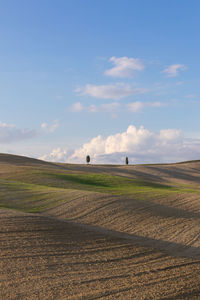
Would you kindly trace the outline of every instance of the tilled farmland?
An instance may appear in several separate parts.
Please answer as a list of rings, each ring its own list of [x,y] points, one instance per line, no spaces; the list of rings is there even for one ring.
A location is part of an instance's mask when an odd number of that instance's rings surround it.
[[[1,300],[14,299],[200,299],[200,256],[199,239],[200,197],[199,190],[200,166],[199,162],[172,165],[124,167],[89,166],[90,168],[82,166],[49,164],[19,157],[1,155],[0,160],[1,169],[0,176],[0,294]],[[109,188],[100,177],[82,178],[86,174],[92,173],[99,174],[103,173],[106,180],[110,182]],[[115,178],[122,190],[113,190],[113,176],[124,176]],[[127,188],[134,186],[128,193],[122,189],[124,184]],[[148,176],[153,185],[144,181]],[[127,181],[132,178],[138,182]]]

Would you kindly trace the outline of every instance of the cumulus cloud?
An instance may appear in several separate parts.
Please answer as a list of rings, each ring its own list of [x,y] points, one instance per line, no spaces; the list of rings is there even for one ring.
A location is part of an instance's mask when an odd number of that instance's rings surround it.
[[[44,123],[41,124],[41,129],[47,132],[53,133],[60,125],[58,121],[59,120],[56,120],[52,123],[54,124],[49,124],[44,122]]]
[[[133,73],[133,71],[140,71],[144,69],[144,65],[141,61],[140,59],[136,58],[120,57],[118,58],[114,56],[109,59],[109,60],[112,64],[113,62],[114,67],[105,71],[104,74],[109,76],[116,77],[122,77],[120,78],[127,77],[131,77]]]
[[[94,138],[88,143],[84,144],[81,148],[75,150],[69,160],[76,162],[83,162],[87,154],[90,154],[93,162],[96,163],[123,163],[125,155],[128,155],[132,163],[145,163],[168,162],[172,162],[190,159],[197,159],[200,155],[200,140],[196,143],[192,140],[189,141],[184,138],[179,130],[173,129],[164,129],[157,133],[151,131],[143,127],[137,128],[131,124],[125,132],[115,134],[104,138],[100,135]]]
[[[141,110],[146,107],[161,107],[166,105],[165,103],[157,102],[147,102],[135,101],[137,102],[128,103],[127,106],[128,110],[132,112],[137,112]]]
[[[84,96],[85,95],[101,99],[110,99],[119,100],[122,98],[124,98],[132,95],[143,94],[147,92],[148,92],[148,90],[144,88],[132,88],[130,85],[122,83],[115,83],[117,84],[103,85],[96,85],[88,84],[84,87],[76,89],[75,91]]]
[[[182,64],[175,64],[171,65],[167,68],[162,71],[162,73],[166,73],[167,75],[167,77],[175,77],[179,75],[179,71],[183,71],[187,68]]]
[[[71,153],[67,153],[59,148],[52,151],[50,155],[43,157],[43,159],[47,160],[78,163],[84,163],[86,155],[90,154],[92,163],[107,163],[124,164],[125,156],[128,156],[130,163],[165,163],[196,159],[199,159],[200,155],[200,140],[190,139],[184,138],[180,130],[174,129],[163,129],[158,132],[154,132],[144,128],[144,127],[137,128],[131,124],[126,131],[105,137],[98,135]]]
[[[58,147],[58,148],[52,150],[50,154],[44,155],[40,157],[39,158],[39,159],[47,161],[56,162],[66,162],[66,161],[68,158],[67,153],[68,155],[67,150],[62,150],[62,149]]]
[[[18,129],[16,126],[16,125],[0,122],[0,143],[4,144],[9,143],[16,142],[32,138],[36,136],[36,131],[32,129]]]

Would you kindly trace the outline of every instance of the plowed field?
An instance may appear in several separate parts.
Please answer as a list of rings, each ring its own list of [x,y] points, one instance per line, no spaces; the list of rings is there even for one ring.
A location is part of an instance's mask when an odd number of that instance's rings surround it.
[[[0,295],[2,300],[11,299],[200,299],[200,161],[179,164],[163,165],[114,166],[90,166],[47,163],[32,159],[1,154],[0,159]]]

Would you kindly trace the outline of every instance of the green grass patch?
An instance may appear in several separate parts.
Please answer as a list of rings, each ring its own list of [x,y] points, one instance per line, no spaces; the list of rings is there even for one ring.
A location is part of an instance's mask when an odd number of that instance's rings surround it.
[[[61,203],[66,202],[73,199],[74,196],[75,198],[78,192],[74,191],[46,186],[37,185],[33,184],[29,184],[21,182],[6,180],[0,180],[0,208],[14,209],[19,210],[24,212],[28,212],[37,213],[49,208],[53,207]]]
[[[183,194],[183,193],[190,194],[194,193],[200,195],[200,189],[188,185],[168,184],[163,184],[152,181],[141,180],[124,177],[105,174],[81,173],[71,173],[39,172],[35,173],[31,173],[31,179],[27,176],[19,180],[19,178],[13,179],[0,179],[0,208],[16,209],[26,212],[41,212],[47,209],[58,205],[58,204],[73,200],[77,197],[87,194],[87,191],[94,192],[98,192],[116,195],[126,195],[139,200],[149,200],[162,197],[166,197],[172,193]]]
[[[175,188],[171,186],[158,183],[141,180],[130,179],[125,177],[109,175],[105,174],[47,174],[50,176],[65,183],[65,188],[71,188],[96,191],[98,192],[113,193],[119,195],[123,194],[148,193],[161,193],[161,194],[172,191],[175,191]]]
[[[152,181],[141,180],[137,179],[131,179],[126,177],[110,175],[106,174],[86,173],[87,174],[79,173],[74,174],[58,173],[43,173],[43,176],[48,176],[52,178],[52,182],[56,182],[57,185],[60,185],[64,188],[70,188],[84,190],[99,192],[110,193],[118,195],[130,195],[137,196],[143,198],[142,195],[149,198],[154,197],[167,195],[171,193],[191,193],[200,194],[200,189],[186,185],[180,184],[182,185],[174,184],[173,185],[167,184],[163,184]]]

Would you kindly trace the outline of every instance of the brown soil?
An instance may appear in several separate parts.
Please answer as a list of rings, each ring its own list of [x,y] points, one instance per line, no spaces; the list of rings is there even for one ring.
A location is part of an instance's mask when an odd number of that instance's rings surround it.
[[[200,200],[200,193],[173,194],[147,199],[134,199],[127,196],[118,196],[99,193],[85,192],[78,191],[78,196],[71,201],[59,204],[39,214],[33,214],[1,209],[0,214],[0,299],[101,299],[200,299]],[[13,156],[0,155],[0,178],[11,178],[15,175],[20,177],[27,169],[64,170],[68,172],[92,172],[105,173],[139,179],[147,179],[156,182],[186,184],[198,188],[200,181],[200,161],[180,164],[164,165],[116,166],[91,166],[45,163]]]
[[[147,247],[136,246],[133,241],[118,237],[110,232],[105,232],[92,228],[88,228],[78,224],[58,220],[42,216],[1,210],[0,215],[1,221],[0,225],[1,239],[0,265],[1,299],[163,299],[180,299],[189,297],[193,299],[199,295],[200,291],[199,285],[200,279],[200,260],[181,258],[170,256],[163,252]]]

